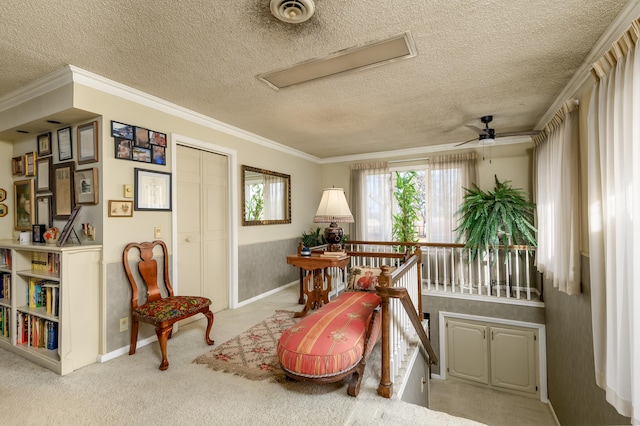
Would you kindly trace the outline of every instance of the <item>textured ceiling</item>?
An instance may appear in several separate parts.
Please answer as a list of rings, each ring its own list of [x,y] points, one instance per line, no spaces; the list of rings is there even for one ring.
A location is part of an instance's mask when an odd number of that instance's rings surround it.
[[[421,147],[465,141],[475,136],[464,124],[481,125],[480,116],[493,114],[496,133],[532,130],[586,59],[589,52],[626,4],[627,0],[538,0],[534,1],[494,0],[352,0],[346,1],[316,0],[316,14],[304,24],[284,24],[269,13],[269,0],[206,1],[198,0],[113,1],[105,0],[3,0],[0,15],[0,96],[70,64],[320,158]],[[256,75],[406,31],[412,33],[418,56],[375,68],[331,77],[276,91],[257,79]]]

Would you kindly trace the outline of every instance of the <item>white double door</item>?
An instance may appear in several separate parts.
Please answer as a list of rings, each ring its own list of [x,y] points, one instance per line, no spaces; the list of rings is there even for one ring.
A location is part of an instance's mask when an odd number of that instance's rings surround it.
[[[211,310],[217,312],[229,308],[229,254],[228,157],[199,149],[178,145],[176,157],[177,171],[177,255],[178,289],[177,294],[208,297],[212,301]]]

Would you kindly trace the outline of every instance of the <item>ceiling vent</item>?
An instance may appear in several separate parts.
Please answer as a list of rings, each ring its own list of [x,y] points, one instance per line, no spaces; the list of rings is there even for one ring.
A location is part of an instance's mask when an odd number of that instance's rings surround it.
[[[409,31],[384,39],[342,50],[326,56],[309,60],[287,68],[258,75],[256,77],[276,90],[306,82],[342,73],[362,70],[403,59],[416,57],[415,45]]]
[[[306,21],[313,16],[315,9],[314,4],[312,0],[271,0],[270,7],[271,13],[279,20],[289,23],[301,23]]]

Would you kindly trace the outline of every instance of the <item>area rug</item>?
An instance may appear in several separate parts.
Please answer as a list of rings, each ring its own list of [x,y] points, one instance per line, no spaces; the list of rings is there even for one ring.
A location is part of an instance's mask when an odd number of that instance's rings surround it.
[[[195,359],[194,363],[205,364],[211,369],[232,373],[253,380],[263,380],[268,379],[275,382],[285,381],[285,375],[280,367],[277,355],[277,343],[283,332],[300,320],[293,317],[295,312],[278,310],[275,314],[259,323],[237,336]]]

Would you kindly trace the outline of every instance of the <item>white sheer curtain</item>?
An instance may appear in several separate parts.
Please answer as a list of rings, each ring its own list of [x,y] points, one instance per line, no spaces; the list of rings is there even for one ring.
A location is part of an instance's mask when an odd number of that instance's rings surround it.
[[[263,193],[264,197],[264,220],[276,220],[285,218],[285,183],[282,177],[264,174],[263,176],[264,180],[264,189]]]
[[[578,128],[577,101],[571,100],[566,102],[551,121],[534,140],[535,201],[537,209],[538,245],[536,253],[537,268],[558,290],[571,295],[580,293],[580,226]]]
[[[427,182],[426,198],[428,230],[426,234],[428,242],[454,243],[456,238],[454,230],[458,226],[456,213],[462,203],[465,192],[463,188],[471,188],[472,183],[476,183],[477,172],[476,157],[475,152],[474,153],[460,154],[430,157],[426,176]]]
[[[351,165],[351,210],[355,221],[351,226],[351,232],[350,239],[354,240],[377,241],[391,241],[392,224],[391,219],[391,177],[387,162],[377,163],[359,163]]]
[[[622,414],[631,418],[633,424],[640,424],[640,315],[638,311],[640,304],[640,48],[637,42],[640,31],[640,20],[635,20],[630,29],[592,69],[597,81],[593,90],[589,112],[588,163],[589,238],[592,312],[596,382],[606,393],[606,399]]]

